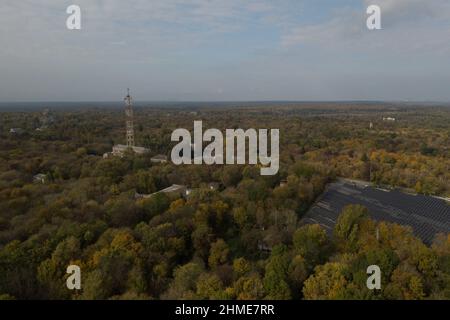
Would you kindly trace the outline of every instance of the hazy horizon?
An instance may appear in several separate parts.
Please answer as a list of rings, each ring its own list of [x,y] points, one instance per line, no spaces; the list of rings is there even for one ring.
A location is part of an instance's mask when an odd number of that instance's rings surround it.
[[[450,101],[422,101],[366,100],[300,100],[238,100],[234,101],[230,100],[217,101],[211,100],[200,100],[196,101],[180,100],[152,100],[133,100],[133,105],[138,108],[143,107],[178,107],[181,105],[188,107],[223,106],[241,106],[270,105],[274,104],[283,105],[305,105],[309,104],[313,105],[334,104],[339,105],[344,104],[355,105],[359,104],[363,105],[382,105],[391,104],[394,106],[429,106],[450,107]],[[50,108],[82,107],[101,107],[124,108],[123,100],[114,101],[102,100],[94,100],[92,101],[12,101],[6,102],[0,101],[0,110],[10,109],[13,110],[17,107],[30,108]]]

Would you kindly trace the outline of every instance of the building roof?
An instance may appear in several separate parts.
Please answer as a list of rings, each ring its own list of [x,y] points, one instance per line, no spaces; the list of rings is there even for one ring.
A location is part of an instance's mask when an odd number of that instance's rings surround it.
[[[33,176],[33,180],[36,182],[39,182],[44,183],[47,179],[47,175],[42,173],[38,173],[40,174],[37,174]]]
[[[164,162],[168,161],[168,157],[165,155],[160,154],[158,155],[157,155],[151,158],[151,161],[156,162]]]
[[[308,224],[317,223],[321,225],[330,233],[331,233],[339,215],[345,206],[351,204],[359,204],[368,208],[371,218],[377,221],[386,221],[412,227],[414,234],[427,244],[431,244],[436,234],[441,233],[448,234],[450,231],[450,206],[445,200],[429,196],[408,194],[397,190],[384,190],[360,184],[357,184],[341,181],[327,185],[327,189],[314,205],[301,220],[301,223]]]
[[[181,185],[177,185],[175,184],[167,188],[161,190],[158,192],[168,193],[180,191],[182,191],[186,189],[186,186]]]
[[[118,144],[113,146],[113,153],[114,151],[119,152],[125,152],[129,147],[126,145]],[[142,147],[132,146],[134,147],[131,147],[132,150],[137,153],[144,153],[149,152],[149,149]]]
[[[216,182],[210,182],[209,181],[208,186],[211,190],[215,190],[219,189],[220,185],[220,183]]]
[[[181,185],[173,184],[173,185],[164,189],[158,191],[151,194],[140,194],[136,192],[135,195],[136,198],[149,198],[156,194],[161,193],[174,193],[178,192],[181,193],[185,193],[187,189],[187,187],[183,185]]]
[[[22,133],[25,131],[21,128],[10,128],[10,131],[8,132],[13,133]]]

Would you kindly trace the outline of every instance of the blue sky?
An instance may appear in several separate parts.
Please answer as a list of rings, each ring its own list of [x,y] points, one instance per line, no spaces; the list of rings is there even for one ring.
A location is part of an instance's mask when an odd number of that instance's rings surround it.
[[[450,101],[450,1],[444,0],[295,0],[76,0],[67,1],[41,0],[1,0],[0,12],[0,101],[85,101],[120,100],[126,88],[131,86],[136,100],[220,100],[383,100]],[[383,30],[370,31],[365,27],[366,9],[369,4],[381,5]],[[70,31],[65,28],[66,8],[72,4],[80,5],[82,12],[82,31]]]

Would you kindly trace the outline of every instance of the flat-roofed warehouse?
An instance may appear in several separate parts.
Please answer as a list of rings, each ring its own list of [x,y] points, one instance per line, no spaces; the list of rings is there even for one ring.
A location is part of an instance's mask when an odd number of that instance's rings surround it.
[[[301,220],[301,224],[320,224],[331,234],[338,217],[344,207],[350,204],[359,204],[368,208],[371,218],[377,221],[386,221],[412,227],[415,235],[421,239],[427,244],[431,244],[435,236],[439,233],[449,234],[450,230],[450,206],[445,200],[429,196],[408,194],[397,190],[388,191],[372,187],[362,184],[345,181],[339,181],[334,183],[329,184],[326,190],[316,203],[305,215]]]

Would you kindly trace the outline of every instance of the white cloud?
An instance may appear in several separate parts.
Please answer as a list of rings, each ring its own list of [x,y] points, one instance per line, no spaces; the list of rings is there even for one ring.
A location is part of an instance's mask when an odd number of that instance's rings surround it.
[[[318,46],[323,49],[338,50],[370,51],[374,49],[387,50],[397,53],[406,53],[413,54],[419,51],[426,52],[433,54],[439,53],[446,54],[450,49],[449,34],[450,26],[450,3],[446,0],[425,1],[421,0],[363,0],[364,6],[359,9],[351,8],[335,11],[333,15],[323,22],[296,26],[287,31],[281,38],[281,45],[288,49],[297,46]],[[371,4],[380,5],[382,14],[382,30],[369,31],[366,27],[366,21],[367,17],[365,7]]]
[[[382,12],[389,24],[402,23],[409,20],[411,22],[415,23],[419,20],[431,18],[435,19],[440,18],[448,18],[450,15],[450,3],[446,0],[372,0],[363,0],[366,6],[373,4],[379,5],[382,10]]]
[[[352,10],[339,11],[339,15],[334,16],[325,22],[307,25],[297,26],[293,28],[281,37],[281,42],[284,47],[289,47],[297,45],[320,44],[330,46],[338,43],[342,44],[347,41],[360,38],[364,30],[361,26],[364,22],[363,18]]]
[[[420,79],[423,74],[429,75],[424,87],[431,86],[433,71],[441,72],[441,83],[447,80],[450,51],[450,0],[358,0],[360,7],[349,7],[338,10],[325,10],[317,0],[171,0],[0,0],[0,98],[16,100],[16,96],[45,99],[84,98],[108,99],[126,86],[138,87],[149,98],[177,97],[177,93],[185,92],[191,100],[208,92],[222,98],[302,98],[327,97],[325,92],[339,92],[339,97],[351,96],[354,86],[364,86],[364,80],[378,72],[405,74]],[[383,31],[367,31],[365,7],[369,4],[379,4],[382,8]],[[65,29],[66,8],[75,2],[82,7],[82,31],[69,31]],[[386,81],[382,74],[377,81],[384,85]],[[342,80],[342,72],[347,72],[347,80]],[[251,92],[262,96],[248,97]],[[345,86],[353,88],[346,93]],[[57,97],[49,96],[60,93]]]
[[[65,48],[81,47],[92,55],[105,54],[105,46],[115,45],[124,41],[135,47],[148,48],[152,52],[156,50],[172,52],[178,48],[198,46],[204,41],[228,33],[235,33],[245,29],[250,21],[254,20],[254,15],[262,15],[261,20],[274,12],[270,0],[126,0],[77,0],[76,3],[82,8],[82,29],[78,34],[65,29],[65,21],[68,16],[64,10],[74,1],[34,0],[3,0],[0,9],[0,40],[5,49],[0,51],[0,58],[15,56],[30,57],[31,52],[36,56],[49,50],[64,51]]]

